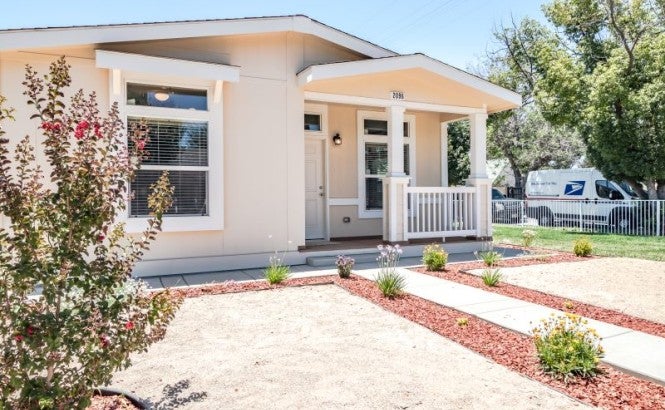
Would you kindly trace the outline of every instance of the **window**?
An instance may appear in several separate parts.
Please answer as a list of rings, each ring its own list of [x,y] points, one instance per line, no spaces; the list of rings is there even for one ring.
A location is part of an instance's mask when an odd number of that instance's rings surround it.
[[[221,104],[214,103],[212,95],[214,82],[191,80],[191,84],[160,83],[158,75],[155,79],[137,76],[125,78],[122,109],[128,129],[143,120],[147,127],[149,140],[145,148],[148,153],[129,188],[131,195],[128,206],[128,227],[130,231],[144,230],[144,218],[149,217],[148,198],[151,185],[155,183],[164,171],[168,171],[171,185],[174,189],[172,207],[165,213],[164,229],[173,231],[222,229],[222,197],[221,130],[218,122],[221,118]]]
[[[170,182],[174,189],[173,205],[165,214],[170,216],[187,215],[208,216],[207,193],[208,167],[208,122],[189,122],[151,118],[143,119],[149,130],[149,141],[145,148],[150,155],[143,161],[142,165],[130,187],[133,194],[130,204],[130,217],[147,217],[149,213],[147,199],[150,192],[150,186],[155,183],[164,170],[168,170]],[[139,123],[140,118],[129,117],[127,122],[129,130],[135,124]]]
[[[385,114],[380,112],[366,112],[358,111],[359,143],[358,149],[359,163],[359,195],[360,199],[359,216],[363,218],[378,218],[382,216],[383,202],[383,185],[382,178],[386,175],[388,164],[388,124]],[[411,138],[415,133],[415,117],[411,115],[406,115],[404,125],[404,168],[405,174],[414,178],[414,173],[410,166],[415,156],[415,138]]]
[[[304,121],[305,127],[303,128],[307,131],[322,131],[321,124],[321,115],[317,114],[307,114],[307,112],[304,116]]]
[[[596,180],[595,184],[598,197],[605,199],[623,199],[623,195],[619,191],[612,182],[605,180]],[[614,198],[609,197],[613,191],[614,193],[615,191]]]

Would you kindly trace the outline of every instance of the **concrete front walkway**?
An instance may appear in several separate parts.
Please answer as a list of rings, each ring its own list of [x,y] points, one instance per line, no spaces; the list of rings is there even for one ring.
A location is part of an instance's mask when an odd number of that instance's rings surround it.
[[[397,268],[406,277],[406,292],[441,305],[446,306],[520,333],[527,334],[544,318],[549,317],[552,313],[561,315],[561,311],[465,285],[402,268]],[[665,339],[645,333],[595,320],[588,319],[588,325],[596,330],[602,339],[601,343],[606,352],[603,362],[633,374],[665,385]],[[353,272],[367,279],[374,280],[379,269],[373,269]]]
[[[520,333],[527,334],[544,318],[549,317],[552,313],[561,315],[561,311],[465,285],[409,270],[404,267],[420,265],[420,258],[406,258],[400,261],[399,271],[405,276],[407,285],[405,290],[409,293],[441,305],[446,306]],[[660,337],[594,320],[588,318],[589,326],[595,329],[602,338],[602,345],[606,352],[603,362],[638,376],[665,384],[665,339]],[[211,283],[218,283],[228,280],[242,281],[263,279],[263,269],[246,270],[143,278],[154,288],[182,286],[192,286]],[[328,268],[314,268],[304,265],[292,267],[293,278],[320,276],[336,274],[336,270]],[[373,281],[378,271],[374,263],[358,264],[353,273]],[[457,262],[475,260],[474,254],[451,255],[451,262]]]

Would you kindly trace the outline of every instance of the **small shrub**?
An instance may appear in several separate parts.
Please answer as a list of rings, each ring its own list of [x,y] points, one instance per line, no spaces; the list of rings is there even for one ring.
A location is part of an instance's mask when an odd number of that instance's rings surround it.
[[[502,275],[499,269],[485,269],[482,274],[481,277],[485,285],[490,287],[494,287],[498,285],[502,278]]]
[[[527,248],[531,247],[536,236],[537,236],[537,232],[532,230],[527,229],[522,231],[522,242],[524,247]]]
[[[502,254],[498,252],[493,250],[487,250],[489,251],[476,252],[476,256],[483,261],[485,265],[489,267],[495,267],[502,258]]]
[[[555,316],[542,320],[540,325],[532,330],[532,334],[540,364],[544,372],[555,378],[562,379],[567,382],[573,377],[591,378],[601,372],[597,365],[605,353],[600,345],[600,338],[594,329],[586,327],[587,321],[572,313],[566,313],[565,315]]]
[[[392,246],[387,246],[379,245],[378,248],[380,254],[377,260],[379,267],[379,272],[375,280],[380,290],[385,297],[393,298],[402,294],[406,284],[405,278],[395,270],[403,250],[398,245]]]
[[[456,321],[458,326],[462,328],[468,326],[468,318],[464,317],[462,318],[457,318],[457,320]]]
[[[422,262],[426,265],[428,271],[440,271],[444,269],[448,258],[448,254],[443,250],[439,244],[432,244],[425,246],[423,251],[423,255]]]
[[[575,306],[573,302],[569,300],[565,300],[567,301],[564,301],[563,306],[565,310],[574,310],[575,308]]]
[[[290,275],[290,267],[283,264],[283,258],[276,253],[270,258],[270,266],[264,271],[264,275],[269,284],[278,284],[282,282],[287,279]]]
[[[582,237],[578,239],[574,242],[573,252],[576,256],[581,257],[586,257],[591,255],[593,248],[591,241],[586,237]]]
[[[353,258],[342,255],[338,255],[336,262],[339,278],[349,278],[351,274],[355,261]]]
[[[384,296],[392,299],[393,298],[402,294],[406,284],[405,278],[399,273],[395,271],[390,272],[379,272],[375,280],[379,289]]]

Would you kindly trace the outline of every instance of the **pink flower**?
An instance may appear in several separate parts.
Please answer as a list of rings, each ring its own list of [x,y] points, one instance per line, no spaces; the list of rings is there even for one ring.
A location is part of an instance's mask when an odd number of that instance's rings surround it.
[[[35,328],[30,325],[28,325],[26,329],[28,336],[30,336],[34,335],[35,331]]]
[[[103,136],[100,130],[101,129],[101,125],[97,123],[95,123],[93,127],[94,129],[94,133],[98,138],[102,138]]]
[[[141,151],[145,149],[146,142],[144,140],[140,140],[136,143],[138,150],[142,150]]]
[[[89,128],[89,124],[88,121],[85,120],[81,120],[77,125],[77,130],[80,129],[85,130]]]
[[[126,322],[124,326],[126,330],[130,330],[134,328],[134,323],[131,321],[127,321],[129,322]]]
[[[84,137],[84,131],[81,129],[77,128],[74,134],[75,137],[80,140],[81,139]]]
[[[100,242],[104,241],[105,237],[103,234],[98,235],[98,238],[97,238],[99,242]]]
[[[15,338],[15,339],[17,342],[21,342],[24,338],[24,336],[19,334],[20,335],[16,335]]]
[[[108,336],[104,334],[99,336],[101,346],[105,348],[106,347],[108,346],[110,342]]]

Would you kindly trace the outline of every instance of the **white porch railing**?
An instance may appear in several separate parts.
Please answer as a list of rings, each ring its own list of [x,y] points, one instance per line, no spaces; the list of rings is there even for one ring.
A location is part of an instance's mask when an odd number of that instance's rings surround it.
[[[405,210],[405,239],[446,237],[476,235],[478,227],[478,215],[476,208],[477,187],[406,187],[405,192],[406,205]]]

